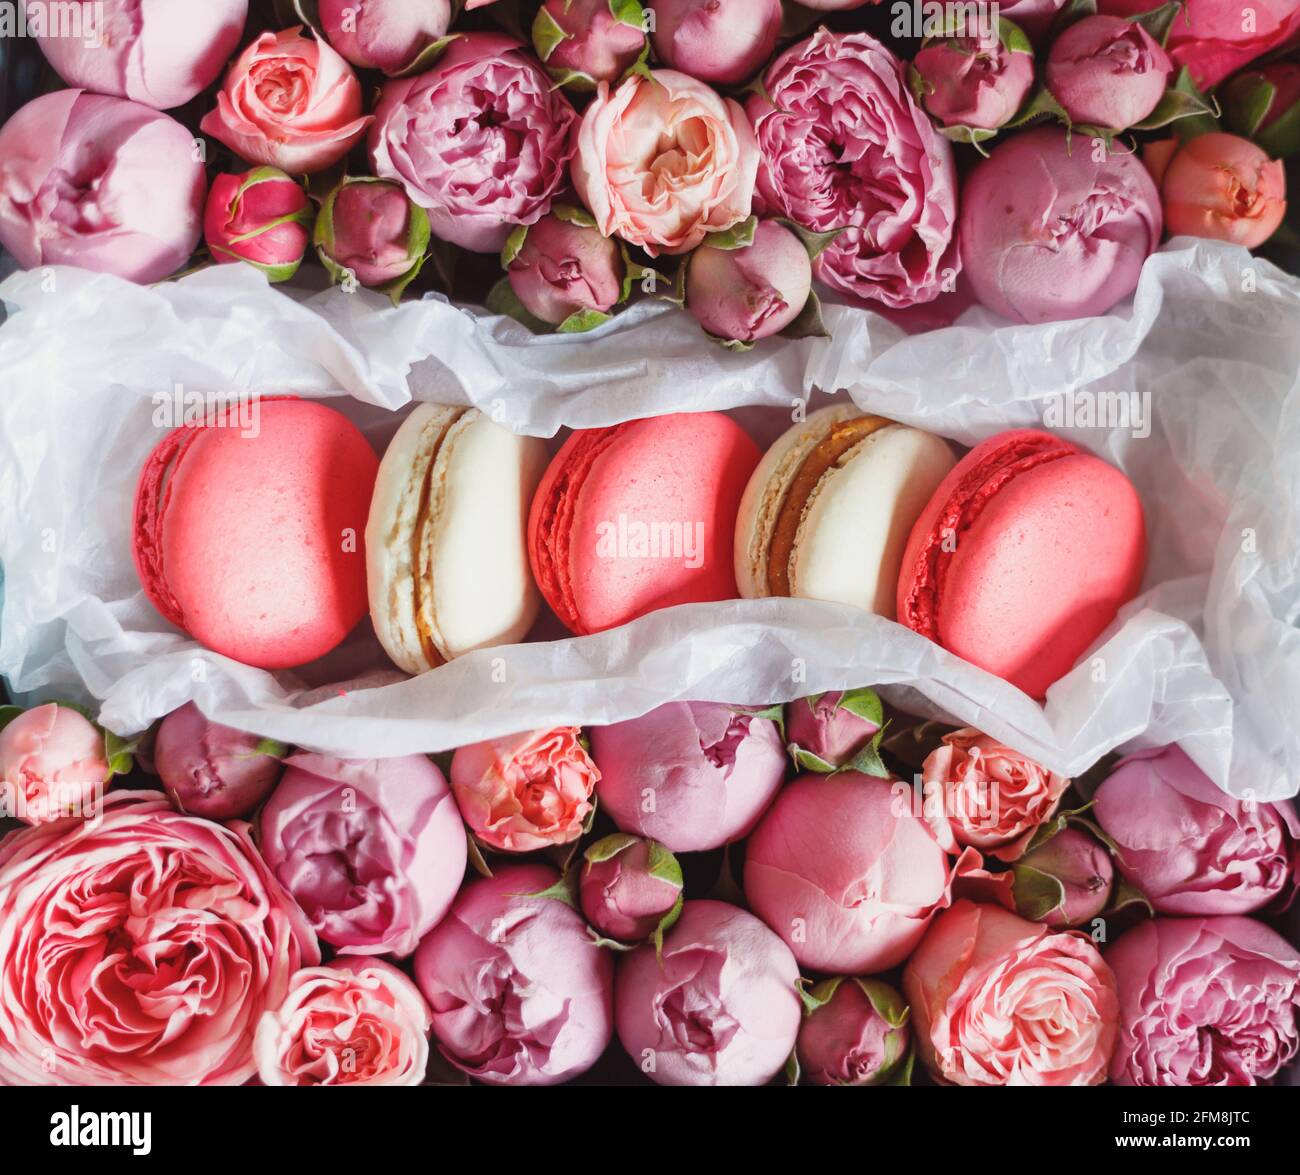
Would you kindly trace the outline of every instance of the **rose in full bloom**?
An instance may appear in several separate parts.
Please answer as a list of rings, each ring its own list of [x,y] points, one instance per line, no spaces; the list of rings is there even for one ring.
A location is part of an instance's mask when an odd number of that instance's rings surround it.
[[[583,746],[578,727],[556,727],[517,734],[462,747],[455,752],[451,766],[451,783],[462,817],[477,837],[491,847],[508,852],[525,852],[572,842],[580,837],[593,806],[592,794],[602,774]]]
[[[410,201],[402,185],[369,177],[348,177],[322,203],[312,237],[324,264],[338,279],[350,273],[363,286],[382,286],[415,276],[424,259],[430,238],[430,224],[424,209]]]
[[[615,1018],[620,1043],[641,1070],[662,1085],[762,1085],[780,1071],[795,1044],[801,1015],[797,991],[798,967],[788,947],[754,916],[726,903],[709,900],[686,901],[680,919],[666,937],[660,954],[651,943],[620,959],[615,992]]]
[[[207,183],[203,163],[197,159],[190,133],[171,117],[131,101],[68,89],[43,95],[23,106],[0,130],[0,242],[24,268],[68,264],[144,283],[161,281],[183,266],[200,240]]]
[[[1284,166],[1248,140],[1226,133],[1210,133],[1193,137],[1175,152],[1164,170],[1161,182],[1166,227],[1171,235],[1184,234],[1226,241],[1253,249],[1271,238],[1286,214],[1286,184]]]
[[[539,9],[532,28],[533,45],[551,76],[574,89],[591,90],[600,82],[614,83],[636,62],[644,50],[646,38],[642,26],[642,15],[635,7],[624,17],[615,13],[616,0],[545,0]]]
[[[1070,781],[971,727],[945,734],[941,745],[926,758],[922,770],[928,812],[932,807],[943,815],[935,824],[941,840],[953,852],[957,845],[968,845],[987,852],[1001,860],[1010,862],[1021,855],[1038,827],[1054,813]],[[946,828],[956,843],[947,843]]]
[[[871,1086],[887,1082],[907,1056],[910,1045],[907,1007],[895,989],[879,980],[856,977],[834,978],[813,986],[808,993],[817,1006],[806,1012],[799,1030],[796,1053],[802,1080],[815,1085]]]
[[[470,1076],[493,1085],[553,1085],[586,1072],[604,1051],[612,1035],[613,953],[594,944],[580,914],[563,899],[541,895],[560,883],[557,871],[542,865],[512,865],[466,885],[446,919],[422,942],[414,961],[416,979],[433,1010],[433,1032],[445,1057]]]
[[[577,150],[572,166],[575,188],[605,236],[616,235],[652,254],[680,254],[695,248],[709,233],[727,230],[750,215],[758,157],[753,132],[742,108],[731,99],[724,99],[703,83],[674,70],[654,70],[649,77],[634,73],[613,90],[603,83],[584,114],[576,136]]]
[[[1075,932],[1056,932],[995,906],[962,900],[937,918],[904,970],[903,989],[910,1006],[919,1055],[933,1076],[943,1082],[969,1086],[1033,1085],[1040,1086],[1095,1085],[1105,1080],[1117,1036],[1118,1004],[1113,973],[1090,940]]]
[[[1239,799],[1218,788],[1177,745],[1138,753],[1125,758],[1095,792],[1093,814],[1116,848],[1116,864],[1123,877],[1143,894],[1157,912],[1180,915],[1243,914],[1292,899],[1300,876],[1300,823],[1290,800],[1275,804]]]
[[[510,286],[525,308],[543,322],[559,325],[574,315],[588,312],[607,313],[620,301],[626,268],[618,242],[593,227],[552,211],[527,229],[523,243],[506,268]]]
[[[1120,1034],[1110,1073],[1111,1082],[1121,1085],[1162,1086],[1243,1086],[1268,1082],[1295,1058],[1300,1030],[1300,952],[1277,933],[1249,917],[1223,916],[1204,918],[1157,918],[1132,927],[1107,949],[1106,958],[1115,975],[1120,998]]]
[[[68,86],[130,99],[164,111],[183,105],[214,82],[241,39],[248,11],[248,0],[205,0],[200,4],[177,5],[146,0],[81,0],[75,3],[30,5],[29,22],[39,7],[47,18],[41,31],[33,30],[47,59]],[[60,35],[62,22],[53,15],[60,9],[81,16],[81,35]]]
[[[1073,122],[1120,131],[1146,119],[1160,102],[1173,72],[1173,65],[1164,49],[1141,24],[1115,16],[1093,15],[1073,23],[1056,38],[1051,48],[1046,67],[1048,87]]]
[[[281,1004],[293,973],[320,960],[315,938],[303,914],[275,880],[253,846],[247,825],[224,826],[177,813],[160,793],[141,791],[109,792],[99,821],[60,821],[13,833],[0,844],[0,1083],[72,1085],[241,1084],[254,1074],[253,1035],[262,1012]]]
[[[909,92],[904,65],[884,46],[866,33],[836,34],[823,29],[779,56],[764,76],[764,94],[752,94],[747,103],[762,157],[757,179],[761,211],[786,218],[817,232],[845,229],[817,256],[814,273],[821,281],[851,297],[897,309],[933,300],[954,279],[960,264],[956,249],[957,181],[951,149]]]
[[[1011,119],[1020,108],[1034,81],[1034,58],[1027,41],[1013,47],[996,37],[983,41],[974,36],[940,38],[926,44],[916,54],[913,65],[922,83],[922,106],[944,126],[964,126],[995,130]]]
[[[835,691],[810,696],[788,703],[785,709],[785,734],[800,765],[814,769],[835,768],[845,766],[868,746],[881,727],[883,712],[878,696],[871,689]]]
[[[322,28],[333,48],[354,65],[395,74],[416,64],[421,55],[447,33],[451,20],[451,0],[319,0],[319,16]]]
[[[12,719],[0,731],[0,814],[16,817],[31,825],[68,815],[90,818],[96,813],[110,774],[103,733],[78,711],[51,703],[30,709]]]
[[[294,975],[282,1004],[263,1013],[255,1031],[254,1049],[260,1081],[267,1086],[368,1085],[411,1086],[422,1084],[427,1064],[431,1011],[415,984],[392,965],[379,960],[344,957],[322,966],[305,968]]]
[[[591,927],[605,938],[622,943],[638,943],[667,930],[679,915],[682,904],[683,876],[677,859],[659,843],[617,832],[598,841],[585,851],[579,879],[579,902],[581,910]]]
[[[1013,871],[1013,897],[1017,912],[1024,917],[1054,927],[1079,926],[1098,916],[1109,904],[1114,875],[1114,867],[1109,852],[1089,833],[1075,827],[1066,827],[1018,861]]]
[[[375,760],[346,760],[302,751],[288,758],[282,779],[260,812],[258,843],[269,866],[305,910],[319,936],[345,954],[392,954],[404,958],[449,909],[463,876],[467,857],[466,839],[453,796],[441,772],[426,757],[417,755]]]
[[[385,83],[368,141],[375,175],[402,183],[411,199],[427,210],[435,233],[445,240],[477,252],[499,252],[515,225],[534,223],[546,213],[566,177],[567,163],[574,153],[569,131],[577,115],[543,69],[514,40],[494,34],[472,33],[455,39],[429,72]]]
[[[670,68],[718,86],[737,85],[753,77],[767,62],[775,50],[782,22],[781,0],[648,0],[656,18],[652,37],[656,56]]]
[[[361,87],[350,66],[328,43],[303,35],[299,27],[276,32],[265,32],[252,42],[232,65],[217,96],[217,107],[203,117],[199,127],[249,162],[277,167],[294,175],[324,170],[342,158],[363,135],[372,118],[363,114]]]
[[[308,227],[312,221],[312,211],[306,190],[278,168],[260,167],[241,175],[222,174],[216,177],[209,192],[204,221],[205,238],[210,252],[217,263],[233,263],[242,260],[262,270],[273,283],[288,280],[297,272],[308,243]]]

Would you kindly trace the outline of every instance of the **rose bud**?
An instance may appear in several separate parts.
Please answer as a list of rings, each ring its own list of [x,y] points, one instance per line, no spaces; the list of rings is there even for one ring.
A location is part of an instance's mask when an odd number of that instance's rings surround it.
[[[936,832],[948,850],[955,852],[960,844],[982,850],[1003,861],[1015,861],[1024,851],[1037,828],[1054,814],[1070,781],[971,727],[944,735],[941,746],[926,757],[921,771],[928,812],[933,809],[942,814],[936,821]]]
[[[918,1055],[937,1081],[966,1086],[1058,1086],[1095,1085],[1105,1081],[1117,1035],[1118,1004],[1113,973],[1090,940],[1073,931],[1056,932],[992,905],[961,900],[934,921],[903,973],[903,992],[910,1005]]]
[[[638,61],[646,45],[640,5],[615,4],[614,0],[546,0],[539,9],[532,27],[532,41],[538,55],[554,79],[576,90],[593,90],[600,82],[615,83]]]
[[[554,210],[526,229],[521,245],[507,265],[507,276],[512,290],[526,309],[543,322],[558,326],[575,315],[608,313],[621,299],[626,267],[617,240],[602,235],[590,222],[572,218],[578,214],[567,210],[561,215]]]
[[[648,943],[620,960],[615,991],[615,1020],[621,1045],[644,1074],[660,1085],[762,1085],[779,1073],[795,1044],[801,1018],[797,965],[787,946],[754,916],[724,902],[696,899],[685,903],[680,919],[665,938],[661,952]]]
[[[1116,847],[1116,866],[1123,877],[1146,897],[1156,912],[1181,915],[1243,914],[1290,901],[1300,877],[1300,823],[1290,800],[1273,804],[1235,798],[1216,786],[1178,746],[1140,752],[1124,759],[1094,793],[1094,816]]]
[[[292,977],[287,995],[278,1008],[264,1012],[255,1029],[254,1050],[260,1082],[268,1086],[330,1086],[334,1085],[419,1086],[425,1077],[431,1016],[429,1007],[413,981],[390,964],[379,960],[343,957],[321,966],[302,969]]]
[[[1053,42],[1045,68],[1048,88],[1074,123],[1118,131],[1140,122],[1153,112],[1163,96],[1174,67],[1164,49],[1140,23],[1115,16],[1089,15],[1068,26]]]
[[[782,22],[782,0],[649,0],[656,18],[652,38],[656,56],[669,67],[718,86],[736,85],[754,76],[768,61],[775,50]]]
[[[1020,108],[1033,83],[1034,67],[1032,47],[1021,31],[1013,26],[1006,41],[995,36],[986,42],[972,36],[946,37],[926,43],[915,56],[912,64],[921,83],[921,102],[928,113],[946,127],[961,126],[993,130],[1008,122]]]
[[[826,772],[846,765],[869,746],[883,723],[883,709],[878,696],[870,688],[847,691],[836,691],[811,696],[788,703],[785,709],[785,733],[797,763],[803,769]]]
[[[1098,916],[1109,902],[1115,868],[1108,852],[1094,837],[1078,828],[1066,827],[1036,849],[1022,857],[1013,870],[1014,899],[1017,912],[1026,918],[1057,928],[1081,925]]]
[[[781,787],[787,763],[776,723],[717,703],[680,702],[664,704],[641,717],[591,730],[592,752],[602,772],[597,792],[601,805],[621,830],[657,840],[674,853],[709,850],[746,836]]]
[[[1011,3],[1001,5],[999,9],[1000,17],[1013,22],[1022,29],[1035,45],[1039,45],[1051,29],[1057,15],[1068,0],[1012,0]]]
[[[418,755],[372,760],[347,760],[301,751],[288,758],[282,779],[260,812],[258,842],[268,865],[305,911],[319,936],[343,954],[407,956],[449,909],[464,874],[467,852],[465,833],[453,797],[441,772],[426,757]]]
[[[672,854],[657,842],[619,833],[601,839],[586,850],[579,885],[579,905],[590,926],[605,938],[621,943],[639,943],[653,936],[657,938],[676,921],[682,906],[683,879],[680,865]]]
[[[215,108],[204,116],[199,127],[249,162],[277,167],[294,175],[322,171],[342,159],[365,132],[372,119],[364,114],[361,87],[349,64],[326,42],[301,35],[301,28],[262,33],[242,53],[228,71]]]
[[[318,6],[320,25],[333,48],[354,65],[395,74],[417,65],[421,55],[444,37],[451,23],[451,0],[319,0]]]
[[[313,239],[323,263],[337,281],[349,276],[364,286],[390,286],[395,295],[419,273],[430,241],[430,222],[424,209],[410,201],[401,184],[365,177],[349,177],[336,187],[324,201],[315,223]]]
[[[98,813],[103,792],[111,775],[104,734],[78,711],[51,702],[17,714],[0,731],[0,813],[34,825],[68,816],[91,817]]]
[[[744,890],[752,909],[787,942],[802,965],[821,971],[859,974],[882,971],[901,963],[919,942],[932,916],[951,902],[952,866],[930,827],[914,810],[912,789],[900,783],[848,771],[832,775],[804,775],[785,786],[748,841],[744,871]]]
[[[517,734],[462,747],[453,754],[450,773],[455,799],[466,824],[480,841],[492,848],[507,852],[528,852],[578,840],[593,809],[592,794],[602,774],[583,747],[578,727],[558,727]]]
[[[271,282],[281,282],[293,277],[298,270],[308,242],[307,227],[314,217],[304,187],[275,167],[261,167],[239,175],[222,174],[216,177],[209,192],[204,221],[204,234],[210,252],[217,263],[246,262],[263,271]]]
[[[471,881],[462,891],[449,914],[422,942],[414,960],[416,980],[433,1009],[433,1033],[448,1061],[475,1079],[499,1085],[554,1085],[584,1073],[604,1052],[612,1036],[613,953],[594,944],[581,916],[567,901],[543,894],[560,884],[558,872],[542,865],[510,865],[488,878]]]
[[[210,722],[192,701],[166,716],[159,727],[153,748],[154,766],[175,806],[181,811],[219,821],[248,816],[273,790],[282,773],[282,759],[288,752],[287,746],[213,722]]]
[[[1281,162],[1273,160],[1258,146],[1238,136],[1221,133],[1209,133],[1193,137],[1178,150],[1166,168],[1161,186],[1166,226],[1171,235],[1185,234],[1230,242],[1253,249],[1267,241],[1281,224],[1287,208],[1285,173]]]
[[[910,1046],[907,1005],[892,987],[876,979],[850,977],[825,980],[811,988],[807,995],[815,1006],[806,1011],[799,1030],[796,1052],[802,1080],[815,1085],[871,1086],[886,1083],[906,1057]]]
[[[24,268],[71,264],[143,283],[158,282],[186,264],[201,236],[207,179],[189,131],[170,117],[131,101],[64,89],[40,96],[18,110],[0,130],[0,242]]]
[[[1278,62],[1240,75],[1229,82],[1226,88],[1225,114],[1227,124],[1231,130],[1254,141],[1272,157],[1278,157],[1300,151],[1300,62]]]
[[[811,291],[812,269],[807,249],[792,231],[774,220],[759,221],[751,244],[736,248],[720,248],[704,243],[690,255],[686,277],[686,307],[708,333],[718,339],[752,342],[774,335],[791,324],[804,309]]]

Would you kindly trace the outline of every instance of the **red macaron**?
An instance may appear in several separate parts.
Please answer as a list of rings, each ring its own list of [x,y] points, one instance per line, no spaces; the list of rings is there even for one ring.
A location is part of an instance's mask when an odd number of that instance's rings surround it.
[[[1139,589],[1146,557],[1146,539],[1141,502],[1129,479],[1112,465],[1051,434],[1036,430],[1017,430],[990,437],[970,451],[943,480],[911,531],[902,563],[897,600],[898,620],[963,658],[1007,680],[1034,698],[1042,698],[1051,684],[1066,673]]]

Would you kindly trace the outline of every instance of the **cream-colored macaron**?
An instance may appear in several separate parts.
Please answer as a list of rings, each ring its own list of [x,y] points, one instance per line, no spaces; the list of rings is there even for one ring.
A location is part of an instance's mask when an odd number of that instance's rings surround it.
[[[532,497],[548,460],[543,440],[514,434],[475,409],[421,404],[407,417],[386,450],[380,466],[365,533],[369,603],[376,634],[393,662],[408,673],[418,674],[474,649],[521,640],[537,615],[540,598],[532,578],[525,545],[525,528]]]
[[[851,604],[892,619],[901,559],[911,528],[956,459],[950,444],[936,435],[863,412],[850,402],[820,409],[782,434],[766,453],[748,483],[738,515],[735,546],[735,575],[742,597],[793,596]]]

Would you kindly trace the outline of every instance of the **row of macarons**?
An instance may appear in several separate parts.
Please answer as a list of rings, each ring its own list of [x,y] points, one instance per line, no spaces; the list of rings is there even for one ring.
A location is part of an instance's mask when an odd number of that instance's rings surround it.
[[[851,605],[901,623],[1038,698],[1072,666],[1139,590],[1146,556],[1144,517],[1138,493],[1120,470],[1052,433],[1024,428],[994,435],[963,454],[946,438],[864,412],[846,400],[800,417],[763,453],[734,419],[717,412],[665,415],[572,433],[551,457],[545,440],[513,433],[475,408],[421,404],[408,414],[379,460],[369,441],[343,414],[320,402],[279,396],[258,401],[254,428],[243,414],[216,412],[169,434],[153,449],[140,474],[134,509],[133,556],[145,594],[166,619],[217,653],[269,670],[301,666],[331,651],[369,613],[382,648],[402,671],[419,674],[473,650],[521,641],[535,625],[542,599],[570,633],[595,634],[673,605],[786,595]]]

